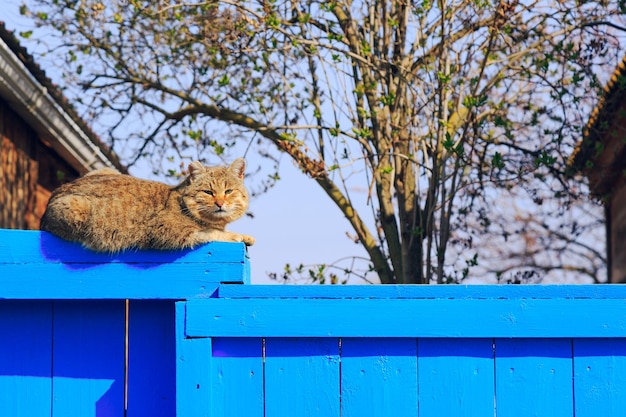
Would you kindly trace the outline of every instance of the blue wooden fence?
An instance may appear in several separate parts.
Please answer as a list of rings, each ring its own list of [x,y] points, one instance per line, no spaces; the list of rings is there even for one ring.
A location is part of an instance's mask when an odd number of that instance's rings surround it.
[[[229,416],[378,416],[550,416],[626,416],[626,286],[353,286],[349,287],[241,285],[249,280],[249,264],[243,244],[211,243],[192,251],[127,253],[114,256],[95,254],[43,232],[0,230],[0,416],[128,416]]]

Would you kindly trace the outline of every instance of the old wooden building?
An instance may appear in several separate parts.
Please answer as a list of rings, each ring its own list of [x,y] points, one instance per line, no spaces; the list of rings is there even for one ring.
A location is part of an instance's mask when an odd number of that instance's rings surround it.
[[[27,229],[37,229],[51,191],[59,185],[91,170],[105,167],[109,167],[124,171],[117,159],[78,116],[74,109],[64,98],[62,94],[39,67],[10,31],[0,21],[0,228]]]
[[[610,282],[626,282],[626,57],[616,70],[606,87],[602,98],[594,110],[584,133],[584,137],[573,158],[573,166],[584,173],[588,178],[591,191],[605,205],[606,219],[608,273]]]

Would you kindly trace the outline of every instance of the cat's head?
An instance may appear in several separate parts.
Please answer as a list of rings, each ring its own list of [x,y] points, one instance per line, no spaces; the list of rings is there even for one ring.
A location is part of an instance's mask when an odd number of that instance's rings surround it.
[[[249,199],[248,194],[243,182],[245,171],[245,162],[244,158],[238,158],[228,166],[203,166],[198,160],[189,164],[189,177],[181,189],[186,208],[191,215],[213,226],[222,227],[244,215],[248,207]]]

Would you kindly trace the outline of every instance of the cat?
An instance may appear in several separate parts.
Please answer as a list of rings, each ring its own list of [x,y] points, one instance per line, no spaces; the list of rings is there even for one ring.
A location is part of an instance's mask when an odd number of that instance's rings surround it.
[[[255,241],[254,237],[225,230],[226,225],[239,218],[246,212],[249,202],[248,194],[243,182],[246,161],[239,157],[228,166],[207,167],[197,161],[190,163],[188,168],[189,174],[178,186],[171,187],[163,183],[140,179],[119,173],[109,168],[93,171],[56,189],[52,194],[41,221],[41,230],[48,231],[66,240],[77,242],[94,251],[114,253],[130,249],[149,249],[170,250],[190,248],[212,241],[241,242],[251,246]]]

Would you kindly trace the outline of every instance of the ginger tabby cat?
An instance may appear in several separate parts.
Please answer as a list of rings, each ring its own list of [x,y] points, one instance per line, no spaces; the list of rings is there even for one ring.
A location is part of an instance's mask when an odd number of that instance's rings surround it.
[[[246,212],[249,201],[248,194],[243,184],[245,161],[241,157],[227,167],[207,167],[196,161],[189,164],[189,176],[175,188],[159,182],[138,179],[106,168],[88,174],[72,182],[63,185],[53,192],[41,222],[41,230],[49,231],[64,239],[81,243],[86,247],[99,252],[118,252],[130,249],[157,249],[168,250],[189,248],[211,241],[243,242],[249,246],[255,242],[251,236],[225,231],[226,225],[239,218]]]

